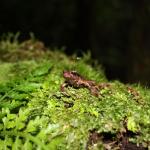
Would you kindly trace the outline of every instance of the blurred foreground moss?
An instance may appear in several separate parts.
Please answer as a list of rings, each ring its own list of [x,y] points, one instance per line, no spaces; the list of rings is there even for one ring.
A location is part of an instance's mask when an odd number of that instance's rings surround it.
[[[100,90],[98,98],[94,96],[85,88],[74,88],[70,86],[66,87],[66,92],[60,92],[60,85],[64,82],[63,73],[64,70],[75,70],[87,79],[94,80],[98,83],[104,82],[108,82],[104,75],[103,70],[99,67],[93,67],[89,64],[90,58],[88,54],[77,60],[75,56],[69,57],[62,52],[55,50],[51,51],[50,49],[44,47],[43,43],[31,39],[20,44],[17,40],[12,41],[9,39],[0,41],[0,149],[4,150],[11,149],[17,150],[22,149],[28,150],[33,149],[43,149],[47,150],[64,149],[73,150],[96,149],[120,149],[123,147],[124,143],[122,139],[126,137],[128,141],[144,148],[150,148],[150,90],[139,85],[125,85],[117,81],[109,82],[111,87]]]

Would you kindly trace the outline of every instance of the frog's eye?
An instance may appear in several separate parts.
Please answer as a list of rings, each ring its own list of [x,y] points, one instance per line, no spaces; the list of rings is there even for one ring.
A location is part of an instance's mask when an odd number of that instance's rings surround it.
[[[71,73],[76,74],[78,73],[75,71],[71,71]]]
[[[77,76],[81,76],[76,72],[78,71],[71,71],[72,74]]]

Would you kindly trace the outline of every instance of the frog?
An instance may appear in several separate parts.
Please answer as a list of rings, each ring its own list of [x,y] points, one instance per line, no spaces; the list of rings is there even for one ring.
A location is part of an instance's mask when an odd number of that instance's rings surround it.
[[[63,71],[63,77],[65,78],[65,82],[61,85],[61,91],[63,92],[65,91],[65,87],[69,85],[70,86],[74,87],[75,88],[85,88],[89,89],[90,93],[95,96],[98,96],[99,94],[99,90],[100,90],[106,87],[110,86],[110,84],[108,83],[101,83],[97,84],[94,80],[89,80],[80,75],[78,72],[73,70],[74,71]]]

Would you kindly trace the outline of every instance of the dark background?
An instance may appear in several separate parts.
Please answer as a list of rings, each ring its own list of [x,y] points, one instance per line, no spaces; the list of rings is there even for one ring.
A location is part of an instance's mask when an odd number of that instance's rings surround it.
[[[81,55],[82,51],[86,52],[90,48],[93,59],[96,59],[104,66],[106,74],[109,79],[118,79],[124,82],[131,82],[129,83],[139,82],[147,86],[150,85],[150,1],[148,0],[109,0],[0,0],[0,36],[5,33],[11,32],[15,33],[19,31],[21,32],[20,41],[29,38],[29,33],[33,32],[38,39],[43,41],[47,45],[51,47],[59,47],[66,46],[66,53],[71,54],[75,52]]]

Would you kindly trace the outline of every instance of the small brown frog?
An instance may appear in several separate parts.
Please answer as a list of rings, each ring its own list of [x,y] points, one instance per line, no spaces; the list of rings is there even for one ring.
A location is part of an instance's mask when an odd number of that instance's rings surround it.
[[[63,76],[66,80],[65,83],[61,85],[61,91],[64,91],[64,88],[69,85],[70,85],[76,88],[84,87],[89,89],[92,95],[97,96],[98,96],[100,88],[101,89],[109,86],[109,84],[108,83],[104,83],[96,84],[96,82],[92,80],[88,80],[83,77],[75,71],[65,71],[63,72]]]

